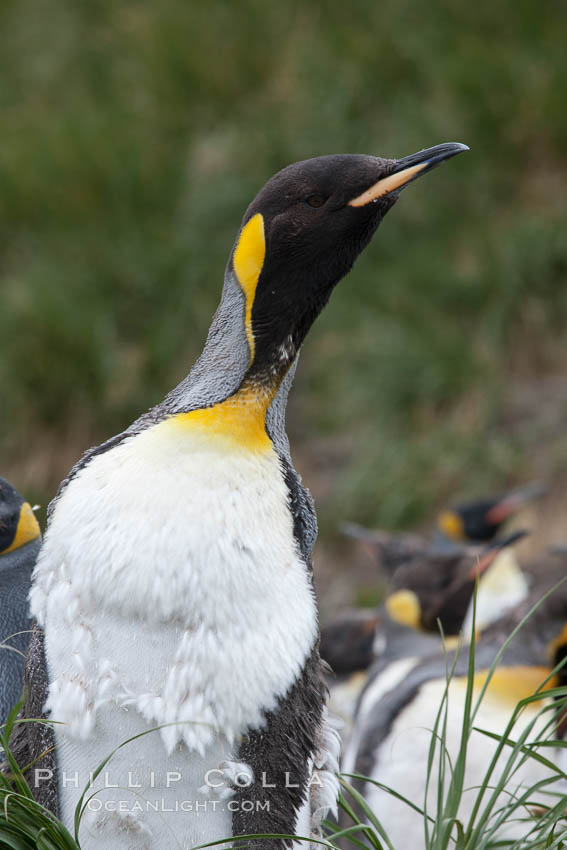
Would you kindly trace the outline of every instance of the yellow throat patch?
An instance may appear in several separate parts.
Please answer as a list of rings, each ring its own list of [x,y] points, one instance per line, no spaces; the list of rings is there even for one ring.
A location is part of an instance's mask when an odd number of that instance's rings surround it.
[[[30,504],[25,501],[22,505],[15,536],[10,546],[3,551],[0,556],[15,550],[34,540],[40,536],[40,528]]]
[[[256,289],[265,258],[265,240],[263,216],[258,212],[243,227],[233,255],[233,266],[237,278],[245,297],[245,327],[250,353],[250,364],[253,360],[255,352],[255,342],[252,327],[252,310]]]
[[[219,449],[233,450],[237,448],[252,452],[272,451],[273,447],[265,428],[266,413],[278,388],[244,383],[236,393],[225,400],[209,407],[175,415],[158,426],[162,428],[180,426],[199,436]],[[253,362],[255,354],[255,341],[252,326],[252,312],[257,285],[263,267],[266,249],[263,216],[258,212],[242,228],[233,256],[234,273],[245,297],[245,330],[249,348],[249,364]]]
[[[225,400],[210,407],[199,409],[185,413],[179,413],[161,423],[157,428],[174,427],[182,427],[214,444],[218,449],[223,447],[228,450],[239,448],[251,452],[264,452],[271,451],[273,447],[265,427],[266,413],[276,391],[263,387],[245,385],[236,393]]]

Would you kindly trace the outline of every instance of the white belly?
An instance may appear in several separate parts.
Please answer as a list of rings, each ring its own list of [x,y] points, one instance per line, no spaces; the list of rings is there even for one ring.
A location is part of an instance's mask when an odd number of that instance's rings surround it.
[[[236,446],[230,449],[189,430],[174,431],[164,422],[94,458],[67,487],[57,505],[36,570],[31,610],[45,628],[50,687],[48,705],[51,719],[67,724],[56,732],[61,769],[93,771],[114,747],[132,735],[161,724],[172,724],[121,749],[108,766],[111,784],[125,784],[136,752],[145,771],[156,765],[155,773],[182,772],[183,780],[159,791],[167,797],[196,803],[207,770],[238,749],[238,737],[248,728],[257,728],[297,678],[317,636],[316,611],[310,578],[295,545],[287,492],[276,455],[272,451],[252,453]],[[163,812],[137,815],[136,823],[115,816],[103,821],[105,844],[116,833],[112,848],[176,847],[163,823],[173,828],[182,847],[230,835],[230,813],[219,814],[218,805],[215,813]],[[64,819],[68,825],[78,791],[69,785],[61,788]],[[136,793],[154,798],[144,783]],[[155,833],[149,845],[145,825]]]
[[[529,590],[529,585],[518,563],[513,549],[503,549],[497,556],[493,563],[479,581],[477,593],[475,626],[477,630],[483,630],[486,626],[495,621],[525,599]],[[472,632],[473,610],[473,604],[471,600],[461,631],[465,638],[469,639]]]
[[[446,681],[434,680],[423,686],[416,698],[399,714],[386,741],[380,746],[371,778],[396,791],[420,807],[424,805],[427,770],[431,734],[446,685]],[[376,817],[380,820],[394,846],[420,850],[425,847],[424,832],[424,818],[403,802],[367,782],[363,792]],[[459,819],[467,828],[478,792],[478,787],[483,781],[498,743],[474,730],[469,740],[463,793],[458,813]],[[454,766],[460,744],[466,684],[455,680],[451,686],[446,741],[447,751]],[[474,726],[502,735],[513,709],[513,704],[489,695],[485,696]],[[550,771],[533,759],[528,759],[513,775],[506,790],[521,793],[539,780],[551,775]],[[437,811],[438,761],[435,757],[427,799],[427,811],[434,819]],[[526,824],[517,821],[499,827],[498,838],[524,837],[527,830]],[[515,727],[511,737],[516,741],[522,731],[535,717],[542,703],[536,703],[534,708],[527,707]],[[491,788],[497,783],[510,752],[506,747],[492,775]],[[537,721],[528,739],[533,741],[541,731],[544,721]],[[444,794],[446,800],[451,774],[447,767]],[[494,810],[498,810],[508,799],[504,793],[499,798]],[[515,819],[526,814],[523,810],[516,810]],[[541,795],[531,794],[530,801],[541,799]],[[554,760],[547,750],[543,754]]]
[[[158,732],[151,732],[122,747],[110,760],[94,781],[85,798],[86,807],[79,831],[79,841],[83,850],[167,850],[173,847],[188,850],[197,844],[229,837],[232,833],[232,808],[237,802],[230,797],[224,800],[217,790],[227,787],[219,768],[225,759],[231,758],[231,748],[222,736],[217,736],[202,757],[181,744],[168,754]],[[149,725],[139,713],[109,703],[98,710],[95,735],[85,741],[77,741],[60,731],[56,732],[57,753],[60,782],[61,819],[69,828],[73,823],[77,804],[84,789],[89,782],[89,768],[98,766],[114,748],[130,737],[148,730]],[[208,796],[201,789],[208,781],[210,788]]]

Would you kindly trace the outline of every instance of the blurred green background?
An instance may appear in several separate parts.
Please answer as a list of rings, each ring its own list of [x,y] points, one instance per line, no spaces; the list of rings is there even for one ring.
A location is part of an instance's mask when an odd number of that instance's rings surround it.
[[[567,369],[565,361],[567,250],[567,6],[560,0],[481,0],[319,2],[143,0],[5,0],[0,15],[2,134],[0,142],[0,470],[33,500],[45,503],[82,450],[122,429],[184,376],[200,350],[220,292],[225,263],[245,207],[270,174],[292,161],[339,151],[401,156],[444,141],[465,141],[472,150],[408,189],[312,331],[305,345],[289,411],[289,430],[298,468],[317,499],[323,546],[336,545],[336,521],[345,518],[393,529],[427,524],[440,504],[465,496],[483,495],[532,478],[543,478],[559,491],[567,478]]]

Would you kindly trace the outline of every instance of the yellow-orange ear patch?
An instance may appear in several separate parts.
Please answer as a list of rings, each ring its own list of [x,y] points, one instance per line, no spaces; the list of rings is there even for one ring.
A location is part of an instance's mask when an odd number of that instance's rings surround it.
[[[29,502],[24,502],[21,507],[16,533],[12,542],[1,554],[6,554],[17,549],[34,540],[40,535],[40,528]]]
[[[405,589],[394,592],[388,596],[385,602],[386,609],[391,618],[397,622],[408,627],[418,630],[421,625],[421,608],[419,600],[417,596],[413,591]]]
[[[450,511],[443,511],[438,518],[438,526],[445,536],[451,540],[458,542],[462,542],[466,537],[464,525],[463,521],[459,514],[454,511],[448,510]]]
[[[265,258],[265,240],[263,216],[258,212],[243,227],[233,255],[233,265],[235,274],[245,296],[245,326],[250,352],[250,362],[254,360],[255,342],[252,329],[252,310],[256,289]]]

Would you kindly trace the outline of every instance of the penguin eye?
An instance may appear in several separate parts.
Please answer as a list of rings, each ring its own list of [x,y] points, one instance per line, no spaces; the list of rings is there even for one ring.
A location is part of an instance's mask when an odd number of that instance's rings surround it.
[[[307,197],[305,201],[309,206],[314,208],[318,208],[322,207],[325,203],[327,199],[321,195],[314,194]]]

